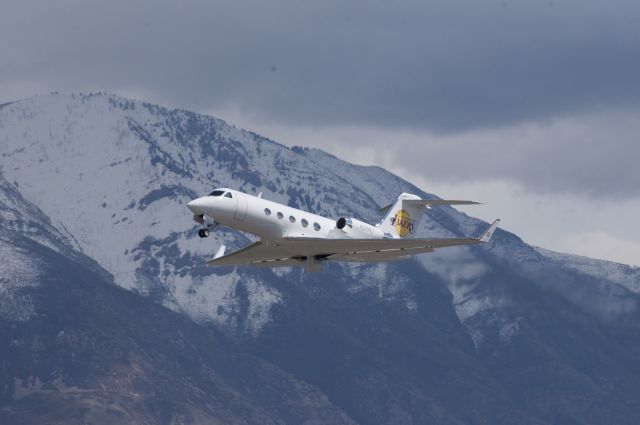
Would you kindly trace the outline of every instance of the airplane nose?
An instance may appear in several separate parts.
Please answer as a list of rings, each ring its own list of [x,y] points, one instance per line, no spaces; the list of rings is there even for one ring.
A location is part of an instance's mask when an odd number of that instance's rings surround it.
[[[202,197],[195,199],[187,203],[187,207],[195,214],[203,214],[203,209],[206,205],[206,199],[205,197]]]

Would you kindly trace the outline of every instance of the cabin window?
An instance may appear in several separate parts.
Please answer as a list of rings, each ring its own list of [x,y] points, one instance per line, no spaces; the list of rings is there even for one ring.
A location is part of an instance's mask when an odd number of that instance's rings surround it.
[[[308,222],[304,217],[301,221],[302,226],[306,228],[308,226]]]
[[[224,196],[228,198],[232,198],[232,194],[229,192],[227,192]]]
[[[296,219],[294,216],[290,216],[289,219],[289,220],[291,223],[295,223]]]
[[[277,212],[277,215],[278,219],[282,219],[283,217],[283,216],[282,212]]]
[[[314,224],[314,229],[317,231],[319,231],[321,228],[320,224],[316,222]]]
[[[264,211],[265,215],[270,216],[271,214],[271,210],[269,208],[265,208]]]
[[[224,190],[214,190],[208,195],[211,196],[218,197],[222,196],[225,192]]]

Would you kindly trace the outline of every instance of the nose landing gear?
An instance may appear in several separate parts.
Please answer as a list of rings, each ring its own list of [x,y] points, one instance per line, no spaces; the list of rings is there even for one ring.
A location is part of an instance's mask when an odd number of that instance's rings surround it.
[[[207,216],[205,215],[202,222],[203,223],[205,227],[200,229],[199,228],[198,235],[200,238],[205,238],[209,236],[211,231],[219,224]]]

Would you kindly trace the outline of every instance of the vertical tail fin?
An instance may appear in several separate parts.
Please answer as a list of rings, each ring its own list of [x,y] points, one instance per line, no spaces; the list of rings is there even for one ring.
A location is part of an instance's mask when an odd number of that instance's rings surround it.
[[[478,204],[478,202],[461,200],[444,200],[440,199],[432,200],[425,200],[415,195],[407,193],[402,193],[398,197],[395,203],[382,209],[387,212],[381,222],[377,225],[384,233],[394,237],[413,237],[424,215],[424,211],[432,206],[469,205]]]
[[[420,197],[407,193],[401,193],[398,197],[395,203],[385,208],[387,211],[384,217],[377,226],[386,234],[394,238],[401,237],[409,237],[414,236],[424,214],[425,206],[418,204],[411,204],[404,201],[411,200],[420,200]]]

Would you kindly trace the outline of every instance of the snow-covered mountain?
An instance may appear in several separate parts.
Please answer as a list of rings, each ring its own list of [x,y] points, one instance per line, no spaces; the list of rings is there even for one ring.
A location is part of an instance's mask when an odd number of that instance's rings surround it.
[[[355,166],[318,150],[286,147],[254,133],[238,129],[218,119],[109,95],[69,95],[51,94],[0,106],[0,153],[5,192],[25,197],[43,217],[36,232],[31,225],[21,228],[43,244],[72,256],[76,249],[112,274],[114,282],[201,323],[224,331],[252,355],[262,358],[319,389],[356,423],[478,423],[488,418],[491,423],[602,423],[609,420],[630,424],[640,411],[640,373],[634,371],[640,351],[637,271],[532,248],[514,235],[500,230],[488,246],[454,248],[396,263],[363,265],[333,265],[313,276],[297,269],[209,268],[203,264],[221,242],[237,247],[249,243],[246,236],[228,229],[214,232],[214,237],[201,241],[185,204],[189,200],[221,185],[249,192],[262,192],[266,198],[330,216],[350,215],[372,222],[378,220],[378,208],[405,191],[432,198],[417,187],[378,167]],[[487,224],[447,207],[433,209],[422,223],[420,234],[441,237],[479,234]],[[10,217],[10,207],[5,207],[2,217]]]
[[[280,302],[279,294],[250,271],[236,270],[218,272],[203,265],[219,243],[218,237],[234,247],[248,243],[244,236],[233,232],[216,233],[214,239],[202,241],[194,238],[194,224],[185,206],[186,202],[214,187],[225,186],[251,192],[263,191],[265,197],[331,216],[351,214],[373,222],[378,218],[378,209],[402,191],[423,192],[377,167],[356,167],[317,151],[290,149],[250,132],[234,128],[220,120],[184,111],[173,111],[149,104],[106,95],[50,95],[13,103],[0,110],[0,154],[6,179],[15,183],[26,198],[37,204],[81,251],[96,260],[114,275],[119,285],[150,296],[198,321],[212,321],[225,326],[237,326],[235,284],[241,278],[246,284],[250,316],[243,326],[250,332],[258,331],[267,320],[270,307]],[[427,221],[423,230],[435,236],[476,233],[480,230],[479,222],[450,211],[444,214],[455,219]],[[217,273],[215,286],[208,284],[212,273]]]
[[[607,280],[620,285],[635,293],[640,293],[640,267],[636,267],[624,264],[596,259],[570,254],[561,254],[539,247],[535,249],[541,254],[569,269],[577,271],[591,276],[600,280]]]
[[[39,209],[27,201],[0,176],[0,255],[0,384],[0,423],[6,425],[72,423],[158,424],[199,423],[205,424],[298,423],[313,417],[315,423],[354,424],[341,409],[331,404],[320,390],[298,379],[274,365],[244,352],[214,329],[199,326],[192,321],[137,295],[117,287],[109,275],[90,259],[73,249]]]

